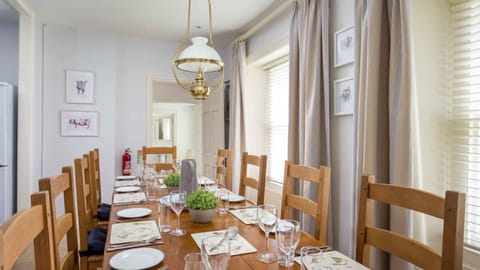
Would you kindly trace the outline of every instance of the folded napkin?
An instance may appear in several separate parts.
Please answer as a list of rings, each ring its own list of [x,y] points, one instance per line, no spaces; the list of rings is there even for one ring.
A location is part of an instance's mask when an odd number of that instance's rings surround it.
[[[237,255],[256,252],[258,250],[252,245],[244,238],[239,234],[237,234],[231,241],[231,254],[232,256]],[[199,248],[201,248],[202,240],[207,237],[215,235],[220,236],[224,236],[226,231],[227,230],[221,230],[217,231],[205,232],[199,233],[195,233],[191,234],[192,237],[195,242]]]
[[[126,180],[122,181],[115,181],[115,187],[132,186],[138,186],[140,185],[140,181],[138,180]]]
[[[153,220],[146,220],[148,221],[129,222],[113,224],[111,230],[110,244],[115,244],[131,242],[146,240],[155,237],[159,239],[161,238],[156,222]]]
[[[117,204],[122,203],[136,203],[146,201],[146,197],[144,192],[138,192],[134,193],[130,193],[114,194],[113,203]]]
[[[358,270],[367,270],[370,269],[357,262],[345,255],[337,251],[331,251],[322,253],[321,268],[319,269],[332,270],[341,270],[345,269]],[[294,261],[301,265],[301,257],[295,257]],[[307,270],[314,269],[309,265],[307,265]]]
[[[229,212],[245,224],[257,224],[257,208],[241,208],[237,209],[230,209]]]

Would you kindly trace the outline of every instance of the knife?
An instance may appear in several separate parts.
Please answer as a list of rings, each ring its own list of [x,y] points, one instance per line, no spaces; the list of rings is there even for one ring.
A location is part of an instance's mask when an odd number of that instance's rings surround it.
[[[251,205],[253,206],[243,206],[229,207],[229,210],[239,210],[244,209],[257,208],[257,206],[255,205]]]
[[[111,246],[105,251],[113,251],[125,249],[137,247],[140,247],[154,245],[159,245],[164,244],[164,241],[162,240],[153,242],[145,243],[127,244],[119,246]]]

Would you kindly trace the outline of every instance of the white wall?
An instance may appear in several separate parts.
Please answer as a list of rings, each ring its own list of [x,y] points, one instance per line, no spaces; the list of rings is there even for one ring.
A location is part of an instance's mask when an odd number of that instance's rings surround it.
[[[113,171],[115,158],[115,128],[116,124],[117,64],[116,38],[113,34],[97,33],[65,27],[49,26],[45,27],[44,46],[43,85],[43,129],[42,176],[50,176],[60,173],[62,166],[73,166],[73,161],[97,146],[100,151],[102,182],[102,194],[111,194],[115,172]],[[60,132],[60,114],[62,110],[99,111],[99,137],[61,137]],[[67,104],[65,97],[65,81],[66,69],[75,69],[91,71],[95,72],[95,104]],[[110,196],[102,196],[109,201]]]
[[[19,22],[16,20],[0,20],[0,60],[0,81],[9,83],[15,86],[18,86],[19,49]]]
[[[354,65],[350,64],[340,67],[334,69],[334,33],[354,24],[354,0],[337,0],[335,1],[330,1],[330,31],[329,35],[330,41],[330,83],[331,147],[331,167],[332,171],[331,180],[331,190],[332,206],[329,218],[333,221],[333,239],[336,249],[346,254],[353,255],[353,250],[354,244],[352,241],[356,228],[354,222],[354,210],[356,206],[355,197],[353,170],[353,158],[354,154],[353,149],[354,138],[353,131],[353,115],[337,116],[334,115],[334,81],[340,79],[354,76]]]

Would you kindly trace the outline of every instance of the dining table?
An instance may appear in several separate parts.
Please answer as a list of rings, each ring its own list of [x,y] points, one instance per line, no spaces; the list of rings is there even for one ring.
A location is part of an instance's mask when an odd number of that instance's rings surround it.
[[[184,257],[189,253],[196,252],[200,252],[200,248],[194,240],[192,234],[222,230],[226,230],[229,226],[234,226],[238,227],[238,234],[250,243],[258,251],[249,253],[232,256],[228,268],[237,270],[248,269],[260,269],[265,270],[286,269],[277,263],[264,263],[257,260],[256,257],[259,252],[264,252],[266,248],[266,239],[265,234],[256,224],[246,224],[229,212],[225,215],[220,215],[216,213],[211,222],[203,224],[201,223],[195,223],[191,220],[188,209],[180,213],[180,225],[181,229],[185,230],[186,234],[182,236],[174,236],[167,233],[161,233],[161,243],[157,244],[152,243],[147,246],[158,250],[164,253],[164,257],[160,264],[148,269],[164,270],[169,269],[184,269]],[[110,261],[113,256],[127,249],[108,250],[114,246],[110,244],[112,228],[115,224],[137,221],[155,221],[158,225],[158,204],[161,203],[159,198],[169,195],[169,190],[165,188],[158,188],[156,199],[130,203],[112,203],[107,236],[103,261],[103,270],[113,269],[110,265]],[[118,216],[117,213],[122,210],[130,208],[140,208],[146,208],[151,210],[151,214],[142,218],[128,219]],[[302,230],[298,247],[307,246],[324,246],[326,244],[316,239]],[[251,202],[244,200],[239,202],[231,202],[229,206],[232,209],[240,209],[254,206]],[[269,245],[269,250],[277,250],[277,247],[274,233],[270,233]],[[172,210],[170,221],[172,229],[176,228],[176,215]],[[301,269],[298,263],[293,263],[295,264],[287,269]]]

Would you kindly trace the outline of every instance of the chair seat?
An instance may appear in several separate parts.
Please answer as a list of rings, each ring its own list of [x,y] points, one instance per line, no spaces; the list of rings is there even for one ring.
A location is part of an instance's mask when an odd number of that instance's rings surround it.
[[[107,230],[103,228],[99,227],[95,227],[89,232],[88,237],[88,255],[103,255],[105,247],[106,238]]]
[[[109,219],[110,214],[111,210],[111,205],[103,203],[98,207],[98,212],[97,216],[98,220],[103,221],[108,221]]]

